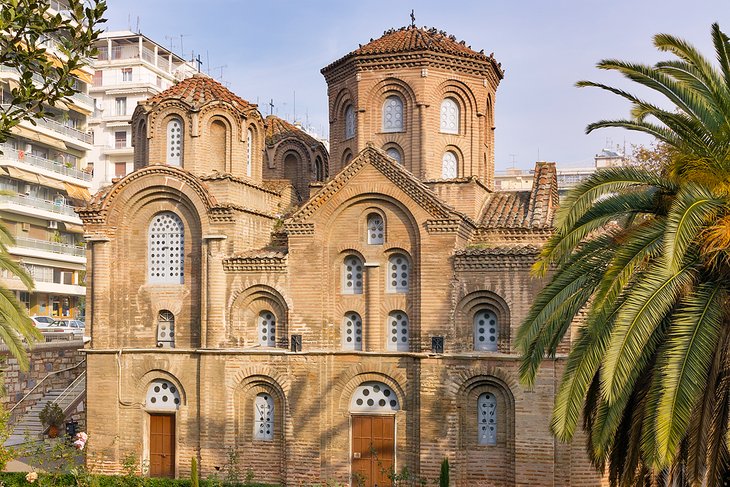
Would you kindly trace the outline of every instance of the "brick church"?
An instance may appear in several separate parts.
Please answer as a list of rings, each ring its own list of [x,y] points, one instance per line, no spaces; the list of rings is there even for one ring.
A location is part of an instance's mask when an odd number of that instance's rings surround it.
[[[139,104],[132,119],[135,171],[102,190],[79,213],[85,224],[90,278],[87,294],[91,341],[88,352],[88,462],[96,471],[121,472],[124,459],[133,456],[151,476],[188,477],[192,458],[197,458],[203,478],[221,471],[234,452],[241,472],[250,468],[258,482],[295,486],[331,481],[354,486],[390,486],[392,472],[435,480],[444,457],[451,463],[451,486],[532,486],[601,485],[585,458],[582,440],[565,446],[550,436],[549,419],[565,356],[545,361],[533,391],[518,385],[519,357],[512,346],[516,331],[542,283],[528,272],[549,232],[558,197],[554,163],[537,163],[531,192],[494,192],[494,102],[503,71],[495,59],[436,29],[409,27],[390,31],[321,69],[328,86],[331,150],[296,127],[274,116],[264,118],[256,107],[208,77],[194,76]]]

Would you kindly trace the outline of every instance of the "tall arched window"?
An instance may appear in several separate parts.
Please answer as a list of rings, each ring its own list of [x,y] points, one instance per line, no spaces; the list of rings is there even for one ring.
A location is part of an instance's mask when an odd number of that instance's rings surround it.
[[[348,105],[345,109],[345,139],[351,138],[355,136],[356,126],[355,113],[354,109],[352,105]]]
[[[180,284],[184,282],[184,228],[182,220],[173,212],[161,212],[154,216],[148,228],[148,283]]]
[[[401,98],[395,95],[387,96],[383,106],[382,119],[382,130],[385,132],[398,132],[403,131],[404,127],[403,114],[403,103]]]
[[[173,411],[178,409],[181,402],[180,394],[176,386],[168,380],[162,379],[155,379],[150,384],[147,391],[145,409],[152,410]]]
[[[452,151],[448,151],[443,154],[442,160],[442,179],[452,179],[458,177],[458,159],[456,154]]]
[[[347,294],[362,294],[363,288],[363,265],[362,260],[357,256],[353,255],[349,255],[343,260],[342,293]]]
[[[324,179],[323,164],[321,159],[318,155],[315,160],[314,168],[315,176],[315,180],[318,181],[323,181]]]
[[[394,254],[388,257],[387,284],[387,291],[393,293],[404,293],[408,291],[410,274],[409,263],[408,259],[402,254]]]
[[[167,164],[177,166],[182,166],[182,157],[183,138],[182,121],[180,118],[174,117],[168,121],[167,128]]]
[[[440,131],[444,133],[459,134],[459,125],[460,111],[459,106],[456,100],[452,98],[446,98],[441,102],[440,125]]]
[[[362,383],[354,392],[351,400],[350,411],[355,412],[387,412],[399,410],[399,404],[398,399],[394,391],[388,386],[381,382],[372,381]]]
[[[402,311],[397,310],[389,313],[387,326],[388,330],[388,351],[409,351],[409,321],[407,315]]]
[[[362,320],[359,314],[353,311],[350,311],[345,314],[343,318],[342,331],[342,348],[345,350],[350,350],[361,351],[363,347]]]
[[[474,315],[474,346],[475,350],[486,351],[497,351],[499,327],[497,314],[492,309],[481,309]]]
[[[276,344],[276,318],[273,312],[266,310],[259,312],[258,322],[259,342],[259,346],[270,347],[274,347]]]
[[[253,139],[253,131],[249,128],[247,132],[247,160],[246,173],[248,177],[252,177],[252,171]]]
[[[488,392],[480,395],[477,402],[477,411],[478,443],[481,445],[495,445],[497,441],[497,400],[493,393]]]
[[[384,242],[384,221],[382,216],[377,213],[370,213],[367,218],[368,236],[367,240],[369,245],[382,245]]]
[[[157,347],[162,348],[175,348],[175,343],[174,337],[175,335],[174,324],[175,320],[174,316],[169,310],[160,310],[158,314],[157,329]]]
[[[386,149],[386,154],[397,161],[399,164],[403,164],[402,157],[402,155],[399,149],[395,147],[390,147]]]
[[[271,394],[265,393],[258,393],[254,400],[254,439],[259,440],[269,441],[273,440],[274,432],[274,402]]]

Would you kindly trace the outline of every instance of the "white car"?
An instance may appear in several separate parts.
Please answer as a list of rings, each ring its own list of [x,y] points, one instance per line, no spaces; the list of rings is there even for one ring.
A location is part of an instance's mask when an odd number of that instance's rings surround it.
[[[55,332],[72,333],[75,338],[83,338],[85,330],[85,323],[78,320],[55,320],[47,328],[41,329],[45,333],[53,333]]]
[[[46,328],[52,324],[55,319],[49,316],[31,316],[30,318],[38,329]]]

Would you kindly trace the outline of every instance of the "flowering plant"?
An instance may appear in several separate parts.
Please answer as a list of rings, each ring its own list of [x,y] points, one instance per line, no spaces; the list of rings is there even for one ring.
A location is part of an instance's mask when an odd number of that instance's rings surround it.
[[[34,483],[37,480],[38,476],[37,472],[33,471],[31,472],[29,472],[25,477],[26,481],[30,483]]]
[[[79,450],[83,450],[88,439],[88,435],[84,432],[80,432],[75,435],[73,444],[75,448]]]

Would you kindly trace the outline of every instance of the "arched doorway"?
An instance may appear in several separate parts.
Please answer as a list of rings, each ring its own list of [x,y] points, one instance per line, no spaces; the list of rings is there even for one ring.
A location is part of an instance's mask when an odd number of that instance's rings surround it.
[[[176,386],[168,380],[162,379],[155,379],[150,385],[147,392],[145,409],[149,412],[149,472],[151,477],[175,477],[176,455],[176,429],[175,414],[180,404],[180,394]]]

